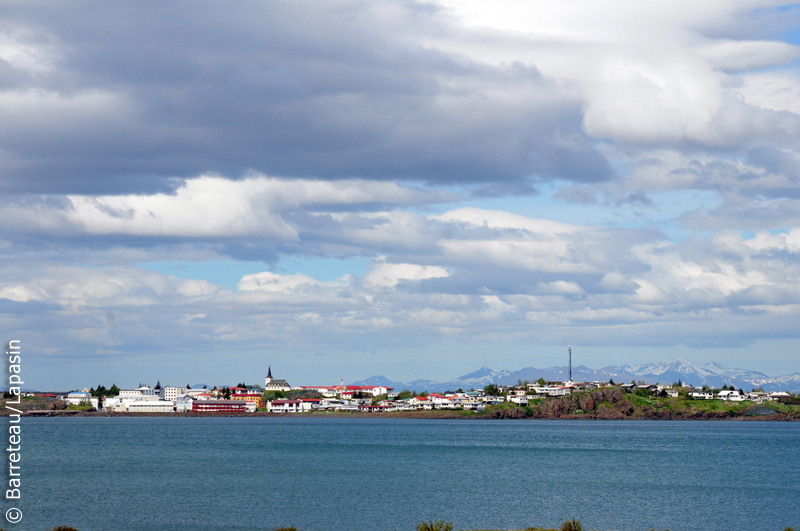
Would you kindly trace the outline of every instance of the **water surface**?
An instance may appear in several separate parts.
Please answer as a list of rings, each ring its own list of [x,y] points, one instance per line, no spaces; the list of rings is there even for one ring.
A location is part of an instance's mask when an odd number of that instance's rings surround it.
[[[625,530],[702,530],[781,531],[787,526],[800,527],[800,423],[653,421],[480,421],[341,418],[27,418],[23,419],[23,521],[9,528],[40,531],[67,524],[83,531],[118,530],[260,530],[292,525],[302,530],[343,531],[412,530],[421,519],[439,518],[454,522],[457,528],[511,529],[532,526],[557,526],[567,518],[579,518],[586,528]]]

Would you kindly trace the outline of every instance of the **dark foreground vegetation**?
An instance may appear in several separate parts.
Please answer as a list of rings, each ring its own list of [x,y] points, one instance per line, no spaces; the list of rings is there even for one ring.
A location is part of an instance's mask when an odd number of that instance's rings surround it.
[[[443,520],[435,520],[423,521],[416,526],[416,531],[453,531],[454,527],[452,522],[447,522]],[[564,522],[559,528],[552,528],[530,527],[521,530],[510,530],[513,531],[584,531],[581,522],[573,518]],[[72,527],[64,526],[60,526],[49,531],[79,531]],[[299,531],[294,527],[275,528],[274,531]],[[800,531],[800,526],[797,530],[788,526],[782,531]],[[498,531],[496,530],[474,530],[477,531]],[[7,531],[1,528],[0,531]]]

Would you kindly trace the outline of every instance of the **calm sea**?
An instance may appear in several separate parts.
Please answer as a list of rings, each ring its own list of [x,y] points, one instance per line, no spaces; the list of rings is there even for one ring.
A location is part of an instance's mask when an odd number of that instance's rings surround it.
[[[558,525],[569,517],[581,520],[585,528],[624,530],[694,530],[781,531],[787,526],[800,527],[800,423],[737,422],[575,421],[474,421],[332,418],[23,418],[22,522],[12,526],[0,520],[0,528],[43,531],[59,525],[72,525],[81,531],[122,530],[261,530],[290,525],[305,530],[412,530],[421,519],[446,519],[466,529],[502,529]]]

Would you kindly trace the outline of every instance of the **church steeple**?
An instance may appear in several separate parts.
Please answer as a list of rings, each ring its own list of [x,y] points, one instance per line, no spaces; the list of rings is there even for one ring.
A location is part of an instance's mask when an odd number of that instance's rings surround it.
[[[268,367],[268,371],[267,378],[273,379],[272,378],[271,371],[271,367]]]

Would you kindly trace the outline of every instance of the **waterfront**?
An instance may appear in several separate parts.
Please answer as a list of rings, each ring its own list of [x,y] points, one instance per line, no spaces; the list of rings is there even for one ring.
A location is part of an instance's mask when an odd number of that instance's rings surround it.
[[[295,526],[303,530],[410,530],[420,519],[441,518],[455,522],[456,528],[520,528],[530,526],[555,526],[567,518],[579,518],[586,528],[630,530],[660,529],[697,530],[723,529],[778,530],[800,523],[798,476],[800,472],[800,425],[793,423],[752,422],[568,421],[481,421],[333,418],[25,418],[26,480],[22,490],[23,521],[14,529],[41,530],[69,524],[82,531],[151,529],[248,530]]]

